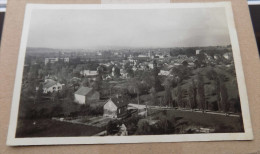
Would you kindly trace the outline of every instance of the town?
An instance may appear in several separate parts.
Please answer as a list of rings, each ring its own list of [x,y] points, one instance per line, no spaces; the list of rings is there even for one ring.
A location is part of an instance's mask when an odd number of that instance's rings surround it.
[[[79,50],[38,48],[27,48],[22,81],[18,122],[16,137],[61,136],[65,134],[69,136],[97,136],[116,135],[120,136],[131,135],[181,134],[199,133],[238,132],[243,131],[243,125],[238,88],[231,45],[226,46],[167,48],[116,48]]]

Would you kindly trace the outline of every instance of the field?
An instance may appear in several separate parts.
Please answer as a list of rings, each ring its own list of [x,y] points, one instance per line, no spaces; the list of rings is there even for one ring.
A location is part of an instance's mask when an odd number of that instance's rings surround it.
[[[49,119],[40,119],[38,120],[19,120],[18,123],[18,128],[16,133],[16,137],[18,138],[29,137],[62,137],[81,136],[91,136],[103,131],[103,129],[98,127],[83,125],[56,121]]]
[[[220,115],[204,113],[199,112],[183,111],[177,110],[169,110],[166,112],[166,116],[169,117],[182,118],[182,121],[188,122],[188,125],[191,126],[196,126],[209,128],[213,128],[216,130],[213,132],[218,133],[239,132],[243,132],[244,131],[243,127],[243,123],[241,118],[239,117],[235,117]],[[153,119],[159,118],[162,116],[162,112],[160,112],[160,113],[152,115]]]

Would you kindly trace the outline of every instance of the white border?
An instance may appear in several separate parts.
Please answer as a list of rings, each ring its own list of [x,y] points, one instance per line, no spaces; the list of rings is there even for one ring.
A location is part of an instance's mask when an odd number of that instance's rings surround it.
[[[243,70],[239,46],[232,10],[231,2],[216,2],[214,3],[184,3],[162,4],[131,4],[127,5],[105,4],[78,5],[60,4],[27,4],[26,9],[21,42],[18,60],[12,103],[9,128],[8,132],[7,145],[42,145],[65,144],[101,144],[124,143],[135,143],[158,142],[173,142],[196,141],[209,141],[232,140],[252,140],[253,138],[252,130],[249,111],[247,93]],[[224,133],[202,134],[189,134],[167,135],[133,136],[122,136],[90,137],[50,137],[28,138],[15,138],[15,134],[16,130],[18,113],[20,95],[22,79],[22,75],[25,56],[28,35],[32,9],[151,9],[174,8],[210,8],[213,7],[221,7],[225,8],[230,37],[231,41],[237,76],[238,85],[240,96],[243,119],[245,133]]]
[[[248,5],[260,5],[260,0],[256,1],[248,1]]]

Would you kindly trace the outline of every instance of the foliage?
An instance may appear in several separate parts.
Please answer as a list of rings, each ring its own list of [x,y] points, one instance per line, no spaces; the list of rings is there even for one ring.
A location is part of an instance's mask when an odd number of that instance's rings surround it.
[[[188,93],[189,97],[189,101],[190,107],[191,109],[195,109],[197,106],[197,88],[193,79],[192,82],[189,87]]]
[[[182,107],[183,106],[183,102],[182,93],[183,92],[181,87],[179,83],[177,86],[177,90],[176,94],[177,98],[176,96],[177,100],[177,103],[178,107]]]
[[[116,120],[110,120],[107,125],[106,131],[107,129],[107,135],[113,135],[117,133],[119,131],[120,127],[119,126],[121,125],[120,121]]]
[[[198,90],[198,102],[200,106],[200,107],[204,113],[205,107],[205,95],[204,84],[204,80],[202,75],[200,74],[198,74],[198,83],[196,84],[198,84],[197,88],[198,86],[197,92]]]
[[[142,119],[138,121],[137,128],[138,126],[136,133],[138,135],[149,135],[151,132],[151,126],[150,128],[149,123],[147,119]]]

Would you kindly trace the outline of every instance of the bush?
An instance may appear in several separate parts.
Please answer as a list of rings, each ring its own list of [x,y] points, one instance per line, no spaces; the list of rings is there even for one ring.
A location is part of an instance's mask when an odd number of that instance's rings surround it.
[[[107,135],[112,135],[116,134],[119,130],[120,128],[118,127],[122,124],[117,120],[112,120],[108,122],[106,130],[107,130]]]
[[[137,125],[138,128],[137,129],[136,134],[141,135],[147,135],[151,134],[151,128],[149,124],[148,120],[144,119],[143,119],[139,120],[139,121]]]

